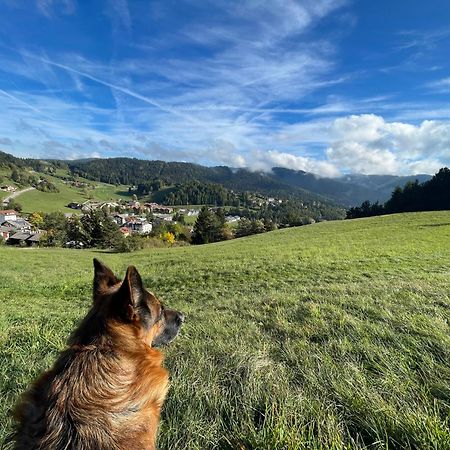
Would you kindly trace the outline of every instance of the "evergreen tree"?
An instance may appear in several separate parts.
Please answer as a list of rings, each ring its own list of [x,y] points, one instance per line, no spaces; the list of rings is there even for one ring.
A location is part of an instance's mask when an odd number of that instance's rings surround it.
[[[192,244],[203,244],[215,242],[222,240],[223,236],[223,231],[225,220],[224,215],[215,213],[209,210],[207,206],[203,206],[201,210],[194,226],[192,237]]]
[[[383,206],[377,202],[372,205],[367,201],[362,203],[361,207],[356,207],[350,208],[347,212],[347,218],[353,218],[395,213],[417,211],[442,210],[450,209],[450,169],[443,168],[427,182],[420,184],[417,179],[414,183],[410,181],[403,187],[397,186],[392,193],[390,198]]]
[[[107,213],[100,209],[90,211],[82,216],[81,222],[85,235],[85,245],[89,247],[108,248],[115,248],[121,240],[124,239],[117,225]]]
[[[79,216],[74,215],[68,220],[67,225],[67,237],[68,241],[82,242],[85,246],[88,241],[88,237],[84,229],[84,228]]]

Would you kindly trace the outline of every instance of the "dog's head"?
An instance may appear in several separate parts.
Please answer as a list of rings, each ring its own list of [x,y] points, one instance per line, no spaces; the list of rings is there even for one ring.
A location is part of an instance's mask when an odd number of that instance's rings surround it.
[[[129,266],[123,281],[119,280],[112,271],[98,260],[94,258],[94,306],[105,318],[114,320],[122,324],[129,324],[139,331],[139,335],[148,345],[156,347],[168,344],[176,337],[184,320],[184,316],[181,312],[165,307],[152,292],[148,292],[144,287],[141,278],[135,266]]]

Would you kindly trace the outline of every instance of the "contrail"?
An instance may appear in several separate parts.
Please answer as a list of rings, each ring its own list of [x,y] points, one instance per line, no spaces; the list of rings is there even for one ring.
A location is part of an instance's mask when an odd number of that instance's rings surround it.
[[[202,122],[195,119],[174,109],[167,107],[152,99],[132,91],[128,89],[105,81],[86,73],[63,64],[58,63],[39,57],[27,54],[28,57],[39,60],[40,61],[76,74],[123,93],[149,104],[165,112],[167,112],[195,124],[206,128],[206,125]]]
[[[0,93],[13,100],[27,107],[33,111],[46,117],[52,120],[56,120],[55,119],[47,115],[38,109],[24,101],[7,92],[2,89],[0,89]]]

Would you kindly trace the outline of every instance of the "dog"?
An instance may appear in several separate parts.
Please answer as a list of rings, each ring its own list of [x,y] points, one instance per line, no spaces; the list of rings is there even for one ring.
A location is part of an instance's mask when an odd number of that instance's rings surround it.
[[[165,307],[153,294],[145,290],[140,275],[134,266],[128,267],[124,280],[120,281],[108,267],[94,258],[93,304],[87,315],[70,337],[67,349],[61,353],[53,367],[38,378],[29,391],[24,394],[15,412],[17,424],[14,450],[155,450],[160,413],[168,389],[169,379],[168,371],[162,366],[163,355],[156,347],[168,344],[176,337],[184,320],[183,313]]]

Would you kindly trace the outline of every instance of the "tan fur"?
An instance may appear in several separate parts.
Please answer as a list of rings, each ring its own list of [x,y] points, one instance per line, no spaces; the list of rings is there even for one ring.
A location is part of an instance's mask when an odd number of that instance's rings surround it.
[[[124,321],[110,311],[121,301],[122,284],[118,282],[109,287],[103,286],[100,279],[95,287],[93,308],[69,341],[69,348],[60,355],[53,368],[40,376],[18,405],[16,416],[19,424],[16,437],[15,450],[51,449],[58,450],[155,450],[160,413],[169,385],[168,371],[162,367],[163,354],[151,345],[155,338],[163,332],[165,322],[161,318],[145,328],[136,305],[130,302],[125,312],[130,318]],[[144,300],[152,317],[161,313],[161,305],[155,296],[145,291]],[[130,284],[131,300],[134,294],[142,296],[142,292],[131,292],[140,288]]]

